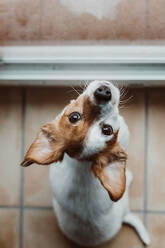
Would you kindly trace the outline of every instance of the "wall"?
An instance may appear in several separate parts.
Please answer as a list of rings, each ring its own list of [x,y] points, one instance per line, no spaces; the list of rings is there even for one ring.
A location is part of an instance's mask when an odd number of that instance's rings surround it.
[[[1,44],[10,41],[19,44],[20,41],[31,42],[37,41],[37,44],[43,41],[90,41],[95,40],[99,41],[120,40],[151,40],[156,39],[160,40],[165,38],[165,16],[164,12],[165,8],[165,1],[161,0],[98,0],[82,0],[34,0],[0,0],[0,38]]]

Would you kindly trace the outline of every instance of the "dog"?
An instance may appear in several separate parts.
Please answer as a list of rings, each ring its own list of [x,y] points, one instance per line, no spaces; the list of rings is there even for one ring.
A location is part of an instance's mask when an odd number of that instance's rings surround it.
[[[128,224],[135,228],[141,239],[145,245],[149,245],[150,241],[148,233],[140,220],[137,216],[130,212],[128,201],[128,190],[132,180],[132,173],[126,169],[127,156],[126,151],[129,140],[129,130],[123,118],[119,113],[119,107],[120,93],[119,89],[110,82],[106,81],[92,81],[84,91],[76,100],[72,100],[54,120],[41,127],[39,133],[27,152],[21,166],[26,167],[34,163],[45,165],[52,164],[50,168],[50,180],[53,193],[53,205],[60,229],[69,239],[78,244],[84,246],[96,246],[105,242],[113,238],[119,231],[123,223]]]

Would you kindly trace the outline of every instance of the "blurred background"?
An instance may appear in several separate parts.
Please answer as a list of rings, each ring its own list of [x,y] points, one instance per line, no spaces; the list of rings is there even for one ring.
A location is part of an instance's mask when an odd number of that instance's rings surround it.
[[[53,119],[71,99],[77,97],[77,91],[81,93],[84,85],[94,79],[105,80],[112,80],[121,91],[121,101],[120,112],[125,118],[131,133],[128,155],[128,166],[135,176],[130,191],[130,209],[139,216],[147,227],[151,237],[151,248],[165,248],[165,184],[164,177],[165,169],[164,165],[165,87],[165,0],[49,0],[0,0],[0,148],[0,248],[56,248],[80,248],[68,240],[67,240],[59,230],[56,219],[52,209],[52,195],[49,183],[49,166],[44,167],[36,165],[23,169],[19,166],[27,149],[32,142],[41,125]],[[140,248],[144,247],[134,230],[124,225],[118,235],[111,241],[98,248],[117,248],[121,247],[134,248]]]
[[[54,44],[68,43],[81,44],[93,44],[97,43],[102,44],[109,44],[112,40],[116,43],[126,41],[139,43],[144,42],[147,44],[151,41],[160,44],[165,38],[165,17],[164,13],[165,7],[165,0],[115,0],[111,1],[103,0],[94,0],[88,1],[76,0],[50,0],[46,1],[42,0],[4,0],[6,1],[0,0],[0,40],[2,44],[8,42],[10,45],[15,44],[17,45],[21,43],[26,44],[41,44],[50,42]]]

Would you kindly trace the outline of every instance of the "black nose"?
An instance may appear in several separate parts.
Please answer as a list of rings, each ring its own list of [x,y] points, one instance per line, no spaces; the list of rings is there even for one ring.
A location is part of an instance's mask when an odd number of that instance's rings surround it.
[[[97,101],[100,102],[106,102],[110,100],[111,100],[111,92],[108,86],[102,85],[104,86],[100,86],[99,89],[98,87],[94,93],[94,95]]]

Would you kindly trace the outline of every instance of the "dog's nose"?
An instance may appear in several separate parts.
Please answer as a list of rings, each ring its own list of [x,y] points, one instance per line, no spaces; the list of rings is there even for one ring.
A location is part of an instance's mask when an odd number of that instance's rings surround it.
[[[100,102],[106,102],[111,100],[111,92],[108,86],[102,85],[104,86],[100,86],[99,89],[98,87],[94,93],[94,95],[97,101]]]

